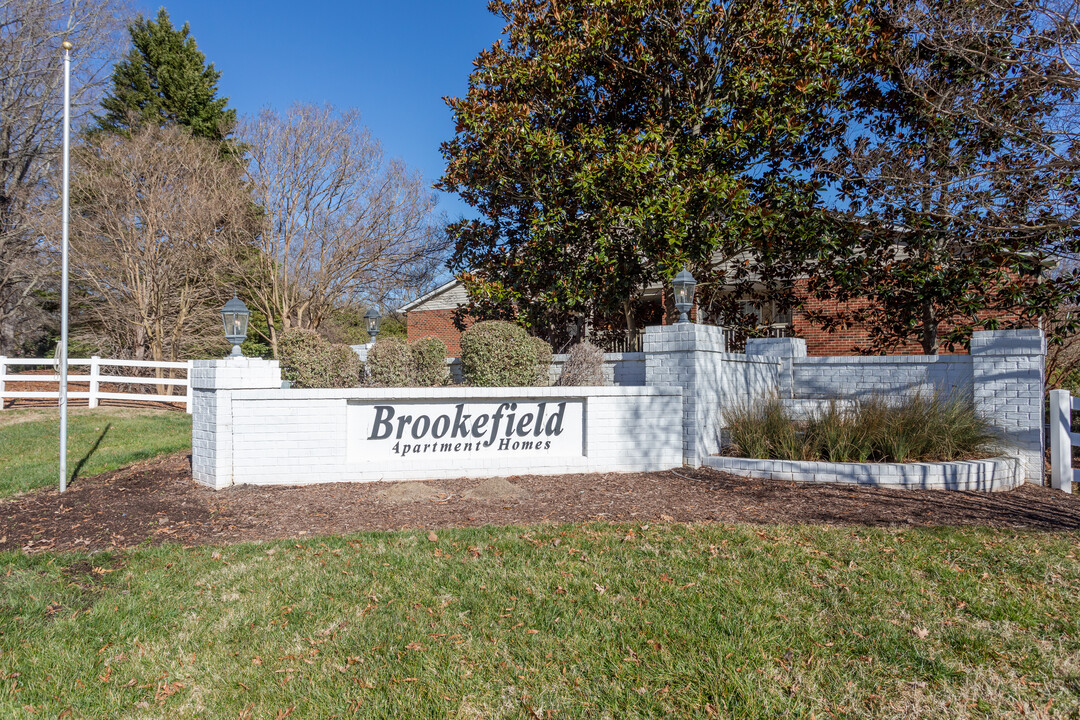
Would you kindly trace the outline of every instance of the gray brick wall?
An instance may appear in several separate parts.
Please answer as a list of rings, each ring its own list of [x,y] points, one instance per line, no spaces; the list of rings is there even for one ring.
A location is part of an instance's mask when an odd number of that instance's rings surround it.
[[[683,390],[683,447],[684,463],[692,467],[699,467],[704,457],[719,452],[722,408],[720,398],[724,396],[722,368],[725,345],[723,331],[720,327],[686,323],[669,326],[646,327],[643,344],[646,361],[646,384],[650,387],[677,387]]]
[[[931,393],[937,390],[949,396],[958,392],[970,394],[973,379],[971,356],[955,356],[797,357],[793,362],[793,400],[856,399],[870,394],[905,395],[915,392]]]
[[[1045,340],[1041,330],[976,331],[973,335],[971,347],[975,409],[991,420],[1007,445],[1018,452],[1025,464],[1027,481],[1041,484],[1044,466],[1044,378]]]

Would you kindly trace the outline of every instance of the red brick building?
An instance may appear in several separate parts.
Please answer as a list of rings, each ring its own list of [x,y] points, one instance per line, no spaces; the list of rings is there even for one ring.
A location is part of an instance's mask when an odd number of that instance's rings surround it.
[[[444,341],[451,356],[460,356],[460,333],[452,322],[456,308],[469,304],[464,286],[454,279],[402,308],[405,314],[409,342],[432,335]],[[767,311],[759,312],[763,328],[767,328],[770,334],[782,337],[792,336],[806,339],[808,354],[812,356],[856,355],[857,348],[869,345],[870,334],[866,326],[857,326],[830,332],[810,322],[805,311],[796,310],[789,314],[774,314]],[[839,309],[850,308],[851,304],[811,300],[807,303],[812,311],[824,314],[835,314]],[[894,350],[889,354],[906,355],[922,354],[921,344],[912,342]],[[654,293],[645,292],[645,302],[662,303],[660,289],[656,288]]]

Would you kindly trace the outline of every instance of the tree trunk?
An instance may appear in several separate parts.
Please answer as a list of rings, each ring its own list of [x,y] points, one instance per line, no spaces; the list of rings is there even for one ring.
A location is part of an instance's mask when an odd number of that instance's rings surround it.
[[[938,355],[938,330],[939,322],[934,308],[932,303],[925,303],[923,310],[923,317],[921,339],[921,343],[925,355]]]

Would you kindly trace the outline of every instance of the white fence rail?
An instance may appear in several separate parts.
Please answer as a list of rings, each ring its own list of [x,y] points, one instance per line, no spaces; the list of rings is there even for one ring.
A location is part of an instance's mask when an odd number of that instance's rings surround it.
[[[69,382],[88,382],[88,391],[68,391],[68,399],[87,399],[89,408],[96,408],[101,400],[116,400],[184,403],[187,413],[192,412],[192,392],[190,381],[192,361],[171,362],[103,359],[96,356],[83,359],[69,359]],[[0,356],[0,411],[6,399],[59,399],[59,389],[60,377],[57,359],[9,358]],[[185,378],[165,378],[102,374],[101,369],[106,367],[143,368],[185,371]],[[183,389],[175,394],[105,392],[100,389],[102,383],[178,387]],[[9,366],[17,368],[24,366],[53,366],[54,372],[50,375],[13,374],[8,371]],[[47,391],[29,391],[15,390],[10,387],[27,382],[55,382],[58,389]],[[89,374],[71,374],[70,366],[89,366]]]
[[[1050,438],[1051,460],[1051,479],[1052,487],[1068,493],[1072,493],[1072,482],[1080,482],[1080,470],[1072,469],[1072,455],[1074,446],[1080,445],[1080,434],[1071,431],[1071,414],[1073,410],[1080,410],[1080,398],[1073,398],[1067,390],[1051,390],[1050,394]]]

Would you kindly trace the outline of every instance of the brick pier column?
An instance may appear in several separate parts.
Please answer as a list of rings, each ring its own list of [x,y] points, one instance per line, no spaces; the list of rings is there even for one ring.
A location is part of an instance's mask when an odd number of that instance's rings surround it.
[[[1036,329],[977,331],[972,334],[971,349],[975,409],[991,422],[1011,452],[1018,454],[1026,466],[1026,482],[1042,484],[1044,464],[1044,367],[1046,347],[1043,331]]]
[[[684,463],[691,467],[699,467],[704,457],[718,453],[720,448],[721,388],[722,353],[725,349],[723,329],[719,327],[690,323],[646,327],[643,343],[646,362],[645,386],[679,386],[683,391],[683,447]]]
[[[248,389],[278,389],[282,385],[279,363],[259,358],[231,357],[222,360],[194,360],[191,372],[192,406],[192,473],[195,480],[217,490],[233,484],[233,438],[232,391]]]
[[[807,347],[806,340],[801,338],[750,338],[746,340],[745,355],[750,356],[769,357],[778,359],[781,363],[780,380],[780,386],[777,391],[782,399],[794,398],[793,358],[807,358]]]

